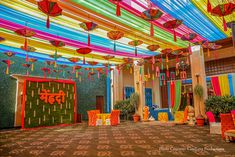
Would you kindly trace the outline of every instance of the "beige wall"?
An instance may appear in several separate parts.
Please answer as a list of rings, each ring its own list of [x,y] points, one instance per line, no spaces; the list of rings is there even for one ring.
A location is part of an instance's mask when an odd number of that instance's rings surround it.
[[[133,70],[131,75],[129,70],[124,70],[122,71],[123,73],[123,87],[134,87],[134,72]]]

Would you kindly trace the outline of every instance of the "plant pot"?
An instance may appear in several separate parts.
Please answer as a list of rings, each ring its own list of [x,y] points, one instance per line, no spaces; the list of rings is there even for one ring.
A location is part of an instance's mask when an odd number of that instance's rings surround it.
[[[140,116],[138,115],[133,115],[133,118],[134,122],[138,122],[140,120]]]
[[[197,126],[204,126],[205,120],[205,119],[202,115],[198,115],[196,119]]]

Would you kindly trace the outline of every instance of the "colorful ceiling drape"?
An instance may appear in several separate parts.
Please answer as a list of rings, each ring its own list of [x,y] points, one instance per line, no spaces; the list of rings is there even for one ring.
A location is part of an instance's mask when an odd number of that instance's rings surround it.
[[[73,66],[74,64],[67,59],[74,57],[81,59],[76,64],[84,66],[90,66],[82,62],[83,55],[76,53],[76,49],[82,48],[87,46],[92,49],[92,53],[86,55],[86,60],[98,62],[97,66],[103,66],[103,63],[107,63],[103,56],[112,55],[116,57],[110,61],[111,65],[123,64],[123,58],[128,58],[139,59],[159,55],[163,49],[170,48],[174,50],[182,48],[187,48],[189,44],[193,45],[193,43],[205,40],[210,42],[223,39],[230,36],[231,30],[224,31],[222,18],[214,16],[207,12],[207,0],[176,0],[172,1],[166,0],[122,0],[118,1],[118,8],[120,6],[121,16],[116,16],[116,9],[117,5],[116,1],[110,0],[95,1],[95,0],[88,1],[74,0],[69,1],[65,0],[59,0],[55,1],[62,10],[62,14],[59,16],[47,15],[39,9],[37,1],[33,0],[26,0],[22,1],[16,0],[0,0],[0,38],[6,39],[0,42],[0,52],[13,51],[18,56],[26,58],[26,53],[20,49],[23,43],[24,37],[14,33],[14,31],[27,27],[33,30],[36,34],[30,38],[30,46],[35,47],[36,52],[27,54],[29,58],[34,58],[39,61],[54,60],[48,56],[55,54],[55,50],[47,41],[54,40],[58,40],[64,42],[65,46],[60,48],[59,55],[63,56],[57,59],[58,64],[64,64]],[[150,22],[142,17],[142,12],[150,8],[159,9],[163,14],[155,20]],[[89,21],[95,23],[99,26],[88,34],[78,24]],[[183,21],[181,25],[173,30],[164,28],[163,24],[174,19],[178,19]],[[115,42],[115,49],[113,39],[107,37],[107,33],[113,30],[123,32],[124,36]],[[196,39],[188,41],[181,40],[182,36],[189,33],[196,33]],[[143,41],[143,44],[138,46],[138,55],[135,56],[136,48],[127,43],[135,40]],[[156,51],[150,51],[147,47],[150,45],[160,45]],[[234,20],[233,13],[224,18],[228,22]],[[50,27],[46,27],[47,16],[50,16]],[[212,10],[219,2],[211,1]],[[175,30],[176,43],[172,35]],[[150,30],[155,32],[150,35]],[[230,2],[234,1],[226,0],[226,3]],[[92,44],[86,44],[89,40]]]

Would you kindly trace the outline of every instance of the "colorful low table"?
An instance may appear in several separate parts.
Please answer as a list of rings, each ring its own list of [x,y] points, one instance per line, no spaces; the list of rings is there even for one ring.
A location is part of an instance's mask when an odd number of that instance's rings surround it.
[[[97,121],[101,121],[100,120],[102,121],[102,124],[101,124],[98,122],[98,125],[106,125],[110,125],[110,115],[112,114],[104,113],[100,113],[102,114],[97,114]],[[108,121],[109,119],[109,123]]]

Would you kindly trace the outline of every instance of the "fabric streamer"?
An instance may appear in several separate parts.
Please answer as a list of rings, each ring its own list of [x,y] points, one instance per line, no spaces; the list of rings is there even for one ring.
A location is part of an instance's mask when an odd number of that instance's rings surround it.
[[[173,107],[171,105],[171,91],[170,93],[171,89],[171,83],[169,82],[167,82],[167,86],[168,90],[167,89],[168,93],[168,108],[169,108]]]
[[[228,78],[230,91],[230,94],[234,96],[234,87],[233,89],[235,82],[233,82],[233,75],[232,74],[228,74]]]
[[[176,82],[175,80],[175,103],[173,108],[173,112],[174,114],[176,110],[177,112],[179,108],[181,103],[181,80],[177,80]]]
[[[232,74],[232,78],[233,86],[234,96],[235,94],[235,74]]]
[[[170,87],[171,98],[170,96],[171,102],[171,107],[173,108],[175,104],[175,98],[176,94],[175,87],[175,81],[171,81],[170,85],[171,89]]]
[[[211,81],[213,89],[216,95],[217,96],[221,96],[221,91],[219,83],[219,80],[217,76],[215,77],[211,77]]]
[[[228,75],[222,75],[218,77],[219,81],[220,88],[221,90],[221,94],[222,96],[229,95],[230,95],[230,89],[229,84]]]

